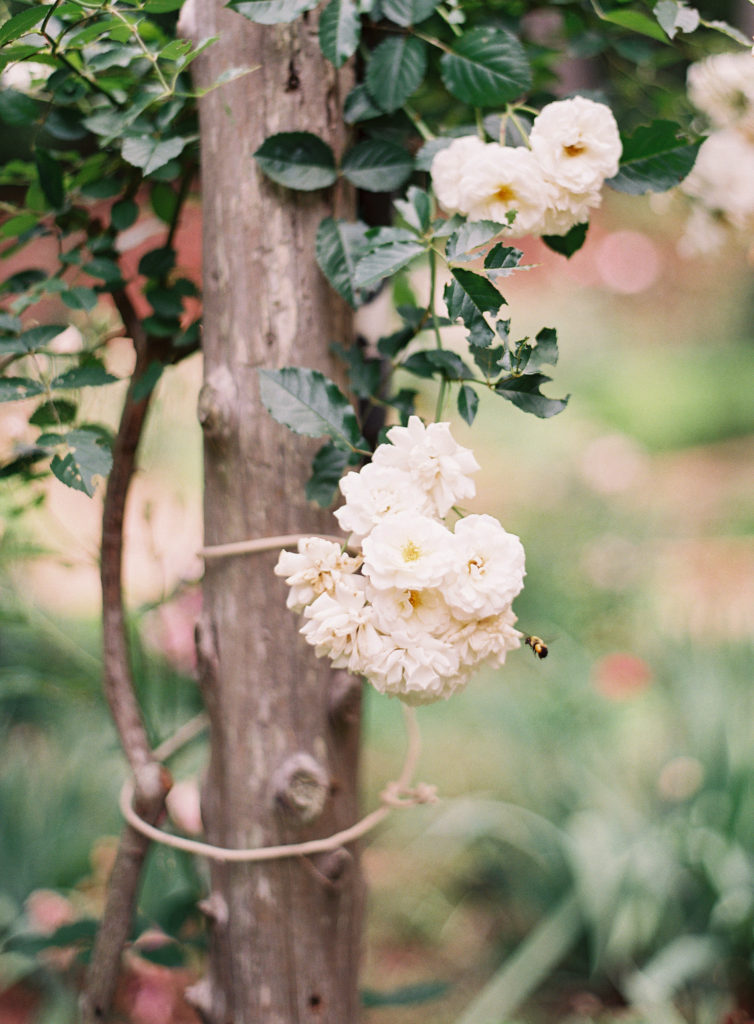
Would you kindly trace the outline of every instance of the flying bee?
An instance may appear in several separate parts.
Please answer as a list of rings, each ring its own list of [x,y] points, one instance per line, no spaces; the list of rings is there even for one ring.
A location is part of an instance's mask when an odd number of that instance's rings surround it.
[[[531,648],[534,655],[540,659],[546,658],[548,654],[548,647],[540,637],[532,635],[527,635],[524,640],[524,643]]]

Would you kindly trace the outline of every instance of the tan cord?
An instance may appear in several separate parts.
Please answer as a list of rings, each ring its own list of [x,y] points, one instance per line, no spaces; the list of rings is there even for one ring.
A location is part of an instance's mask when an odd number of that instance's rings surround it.
[[[226,862],[257,862],[326,852],[355,841],[367,833],[387,817],[392,809],[434,801],[436,796],[434,787],[421,784],[412,789],[410,783],[416,768],[421,748],[421,740],[414,709],[403,705],[404,719],[407,731],[407,749],[399,779],[388,784],[380,796],[381,806],[350,827],[327,837],[306,842],[251,849],[229,849],[167,833],[145,822],[131,807],[135,788],[130,780],[122,787],[119,804],[124,818],[134,829],[156,842],[215,860]],[[154,753],[164,758],[175,752],[204,726],[201,715],[184,726],[176,735],[163,743]]]

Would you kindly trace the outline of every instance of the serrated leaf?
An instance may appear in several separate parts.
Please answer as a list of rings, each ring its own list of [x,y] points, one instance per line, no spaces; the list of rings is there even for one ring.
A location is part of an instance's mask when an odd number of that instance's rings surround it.
[[[573,226],[570,230],[563,235],[548,236],[542,236],[543,242],[553,251],[568,258],[581,248],[585,241],[589,224],[587,221]]]
[[[305,191],[312,191],[330,186],[337,180],[334,152],[320,137],[308,132],[285,132],[268,137],[254,154],[262,171],[274,181],[288,188]]]
[[[107,477],[112,465],[112,455],[100,432],[83,428],[71,432],[63,439],[70,450],[63,456],[56,454],[51,461],[50,467],[55,476],[62,482],[71,488],[82,491],[91,497],[95,492],[94,476]]]
[[[500,308],[506,301],[494,285],[485,277],[464,268],[451,268],[453,280],[446,287],[444,295],[450,320],[462,319],[467,326],[485,313],[497,314]]]
[[[450,261],[456,260],[467,261],[477,258],[480,254],[474,251],[480,247],[486,245],[505,229],[506,225],[487,220],[467,222],[449,236],[446,246],[446,258]]]
[[[327,218],[320,223],[317,231],[315,247],[315,255],[318,264],[332,286],[352,308],[357,308],[364,299],[354,283],[355,269],[358,261],[368,248],[365,236],[368,229],[362,222],[353,223]]]
[[[421,23],[432,15],[439,4],[440,0],[381,0],[381,8],[383,16],[396,24],[405,27]]]
[[[505,354],[505,350],[501,345],[494,348],[488,346],[484,347],[471,344],[469,347],[474,361],[486,379],[489,380],[499,374],[501,361]]]
[[[121,148],[121,155],[126,162],[143,170],[144,175],[148,175],[167,164],[172,160],[180,155],[190,140],[188,138],[176,137],[165,139],[156,139],[150,136],[144,136],[136,138],[125,138]]]
[[[317,6],[317,0],[230,0],[227,6],[257,24],[269,25],[292,22],[302,14]]]
[[[413,161],[409,153],[401,146],[387,140],[379,139],[368,139],[359,143],[347,151],[342,160],[341,169],[344,176],[359,189],[375,192],[389,192],[400,188],[410,176],[413,170]]]
[[[666,35],[656,22],[641,12],[636,10],[617,8],[611,11],[606,11],[599,15],[601,19],[629,30],[667,44],[668,40]]]
[[[417,332],[415,328],[411,326],[406,326],[391,334],[380,338],[377,343],[377,349],[380,354],[389,358],[393,358],[406,347],[415,336]]]
[[[336,447],[347,450],[367,445],[361,437],[355,413],[350,403],[334,383],[318,371],[295,367],[289,367],[278,370],[259,370],[260,392],[262,402],[275,420],[297,433],[312,437],[329,436]]]
[[[65,195],[62,167],[57,159],[47,150],[37,145],[34,152],[34,157],[40,186],[51,207],[57,210],[63,206]]]
[[[77,406],[71,402],[61,398],[41,403],[29,418],[29,423],[42,428],[71,423],[76,416]]]
[[[47,4],[41,4],[23,10],[7,20],[0,27],[0,46],[19,38],[31,30],[45,18],[53,5]]]
[[[357,264],[354,277],[354,284],[361,288],[376,284],[384,278],[393,274],[410,263],[414,259],[425,251],[423,246],[419,242],[413,241],[398,241],[381,246],[364,256]]]
[[[449,380],[474,379],[474,375],[457,353],[444,349],[429,349],[424,354],[429,364],[439,369],[444,377]]]
[[[550,378],[540,373],[534,373],[521,376],[510,376],[498,381],[494,388],[495,392],[521,409],[540,418],[548,418],[561,412],[567,406],[568,398],[557,400],[548,398],[541,393],[540,389],[543,384],[548,382]]]
[[[542,328],[536,335],[536,344],[531,349],[527,366],[529,372],[540,369],[544,365],[556,365],[559,357],[557,338],[557,331],[553,328]]]
[[[18,340],[26,351],[36,351],[41,349],[67,329],[67,325],[55,324],[45,324],[36,326],[25,331],[19,336]]]
[[[364,83],[358,83],[346,96],[343,109],[343,117],[346,124],[351,124],[381,116],[383,112],[372,100]]]
[[[92,359],[74,367],[55,377],[50,386],[53,388],[63,390],[94,386],[103,386],[115,382],[118,378],[109,373],[98,360]]]
[[[419,86],[425,75],[427,64],[426,44],[422,40],[412,36],[393,36],[380,43],[372,52],[367,69],[365,81],[369,94],[378,106],[385,112],[392,112],[400,108]]]
[[[400,368],[405,371],[424,379],[431,379],[437,374],[439,369],[428,357],[428,351],[420,351],[410,355],[407,359],[400,363]]]
[[[17,377],[0,377],[0,402],[17,401],[40,394],[45,390],[44,386],[38,381],[27,378]]]
[[[701,141],[689,142],[678,137],[679,127],[674,122],[662,120],[638,128],[632,136],[623,140],[623,153],[618,174],[606,183],[616,190],[634,195],[649,192],[663,192],[675,186],[687,176],[693,166]]]
[[[500,29],[476,28],[467,32],[453,43],[453,52],[444,55],[441,60],[441,71],[443,82],[452,94],[464,102],[477,107],[501,106],[518,98],[531,87],[531,70],[522,45],[512,34]]]
[[[700,16],[698,10],[689,7],[684,3],[677,0],[661,0],[653,7],[653,12],[658,22],[670,39],[674,39],[678,32],[690,33],[696,30],[700,22]]]
[[[457,406],[459,414],[467,424],[472,425],[477,414],[479,403],[479,398],[475,390],[467,384],[462,384],[459,390],[457,401]]]
[[[429,229],[431,223],[432,203],[428,192],[415,186],[411,186],[406,193],[406,199],[395,199],[394,206],[405,222],[418,233],[422,234]]]
[[[503,243],[497,243],[487,254],[484,261],[484,267],[488,277],[494,280],[499,277],[507,277],[517,270],[522,269],[528,269],[520,267],[520,262],[523,257],[522,251],[512,246],[507,246]]]
[[[354,54],[359,44],[361,33],[361,22],[354,0],[330,0],[320,15],[319,26],[319,42],[322,53],[335,67],[339,67]]]
[[[338,485],[341,477],[349,461],[349,453],[336,447],[330,443],[326,443],[315,455],[312,464],[312,474],[306,484],[305,490],[306,498],[324,508],[329,508],[334,502],[338,494]]]

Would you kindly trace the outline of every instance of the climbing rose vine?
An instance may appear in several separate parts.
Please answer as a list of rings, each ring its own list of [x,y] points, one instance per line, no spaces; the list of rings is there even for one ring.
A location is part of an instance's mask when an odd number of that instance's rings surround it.
[[[476,489],[470,477],[479,467],[471,451],[455,443],[447,423],[424,424],[414,415],[405,427],[395,425],[387,433],[388,442],[378,446],[370,464],[343,477],[339,488],[347,501],[335,513],[341,527],[350,533],[350,555],[336,542],[310,536],[299,541],[297,552],[282,551],[275,572],[289,584],[288,608],[303,612],[305,621],[300,631],[319,657],[329,656],[334,666],[366,677],[376,689],[416,706],[447,698],[465,687],[473,671],[483,665],[502,666],[509,651],[521,645],[512,603],[524,585],[524,551],[519,538],[506,532],[496,518],[488,515],[462,515],[452,528],[445,520],[459,501],[473,497]]]

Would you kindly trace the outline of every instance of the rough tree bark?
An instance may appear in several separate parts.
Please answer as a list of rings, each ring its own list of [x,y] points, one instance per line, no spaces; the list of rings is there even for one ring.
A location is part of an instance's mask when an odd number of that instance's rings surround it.
[[[328,214],[348,215],[349,195],[337,191],[292,194],[261,178],[252,155],[264,139],[277,131],[310,130],[322,136],[339,152],[343,147],[342,97],[348,85],[320,56],[315,15],[284,26],[260,27],[223,8],[221,0],[196,0],[197,36],[220,36],[197,64],[196,83],[207,87],[229,66],[258,66],[258,70],[207,95],[200,103],[204,232],[204,331],[205,377],[198,408],[205,434],[205,540],[207,545],[294,532],[333,532],[332,518],[309,507],[303,493],[313,449],[275,423],[260,404],[257,369],[301,364],[335,375],[328,349],[333,339],[350,340],[352,325],[349,311],[328,286],[313,260],[316,225]],[[211,723],[211,759],[203,796],[203,815],[210,842],[240,848],[298,841],[329,834],[353,823],[357,818],[358,686],[334,676],[297,634],[297,623],[285,607],[285,586],[273,576],[275,552],[207,561],[203,613],[197,637],[203,691]],[[363,894],[356,850],[349,847],[313,860],[300,858],[253,865],[213,865],[207,912],[212,930],[208,974],[191,992],[192,1001],[211,1024],[349,1024],[358,1018],[357,982]]]

